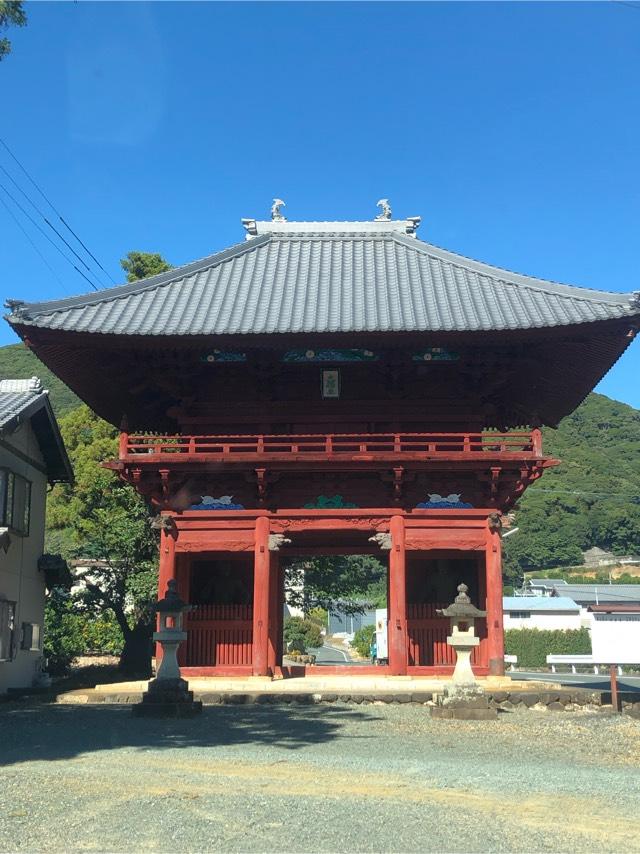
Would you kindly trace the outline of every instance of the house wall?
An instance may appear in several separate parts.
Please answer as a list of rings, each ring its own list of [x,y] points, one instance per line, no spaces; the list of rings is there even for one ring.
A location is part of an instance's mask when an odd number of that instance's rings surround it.
[[[619,664],[640,664],[640,614],[592,614],[593,620],[591,624],[592,653],[595,661]]]
[[[527,628],[543,630],[557,630],[580,629],[583,623],[579,612],[556,611],[542,612],[530,611],[530,618],[524,618],[512,617],[509,612],[504,611],[504,629],[518,629]],[[526,597],[523,597],[523,603],[526,603]],[[528,610],[523,606],[522,611]]]
[[[22,622],[37,623],[43,633],[45,591],[43,574],[37,569],[37,561],[43,552],[47,479],[44,470],[44,462],[36,437],[29,423],[24,423],[10,435],[2,437],[0,445],[0,466],[9,469],[31,481],[31,509],[29,534],[24,537],[10,531],[11,543],[7,553],[0,549],[0,599],[16,602],[13,660],[0,662],[0,694],[10,688],[30,686],[37,671],[37,663],[43,654],[41,649],[33,651],[20,649]],[[17,456],[13,449],[34,462],[35,466]]]

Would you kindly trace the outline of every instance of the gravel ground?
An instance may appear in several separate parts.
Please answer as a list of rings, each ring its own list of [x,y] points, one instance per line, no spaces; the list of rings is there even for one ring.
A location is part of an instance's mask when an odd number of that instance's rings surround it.
[[[178,721],[133,719],[130,708],[61,706],[30,703],[0,705],[0,793],[0,850],[5,851],[160,851],[165,852],[378,851],[525,852],[640,851],[640,720],[591,713],[518,712],[501,714],[496,722],[431,721],[425,707],[406,705],[234,706],[207,707],[200,718]]]

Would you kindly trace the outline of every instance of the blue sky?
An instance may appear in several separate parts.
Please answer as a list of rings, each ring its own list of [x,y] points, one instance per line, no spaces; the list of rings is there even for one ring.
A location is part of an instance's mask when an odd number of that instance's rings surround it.
[[[1,134],[116,281],[122,278],[118,260],[130,249],[160,252],[174,264],[190,261],[243,239],[240,217],[266,218],[274,195],[286,199],[289,219],[369,219],[376,214],[375,201],[389,196],[396,216],[422,215],[421,237],[448,249],[520,272],[605,290],[640,290],[638,271],[640,223],[640,3],[125,3],[28,3],[29,26],[9,32],[14,52],[0,64]],[[56,280],[0,205],[2,296],[37,300],[86,291],[86,284],[29,225],[32,235],[63,283]],[[636,342],[597,389],[640,408],[640,347]],[[5,323],[0,328],[0,344],[16,340]],[[2,149],[0,164],[21,177]]]

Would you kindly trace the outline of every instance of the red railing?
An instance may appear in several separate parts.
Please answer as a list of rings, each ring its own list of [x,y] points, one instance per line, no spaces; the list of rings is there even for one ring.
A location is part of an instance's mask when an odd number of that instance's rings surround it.
[[[121,434],[120,459],[136,455],[177,455],[199,458],[205,457],[223,458],[244,455],[261,458],[317,455],[325,457],[360,454],[390,456],[413,454],[428,455],[462,455],[466,456],[510,453],[535,457],[542,457],[541,431],[536,428],[530,432],[423,433],[272,435],[185,435],[165,436]]]

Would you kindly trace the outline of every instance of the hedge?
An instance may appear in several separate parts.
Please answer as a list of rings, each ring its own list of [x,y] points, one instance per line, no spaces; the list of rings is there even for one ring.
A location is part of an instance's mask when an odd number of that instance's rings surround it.
[[[584,628],[573,630],[543,630],[522,628],[524,629],[509,629],[504,632],[505,640],[505,653],[509,655],[517,655],[519,667],[546,667],[546,656],[550,654],[591,654],[591,641],[588,629]]]
[[[375,624],[370,624],[372,625],[363,626],[354,633],[354,637],[351,646],[362,656],[366,658],[370,657],[370,649],[372,640],[376,632],[376,628]]]

